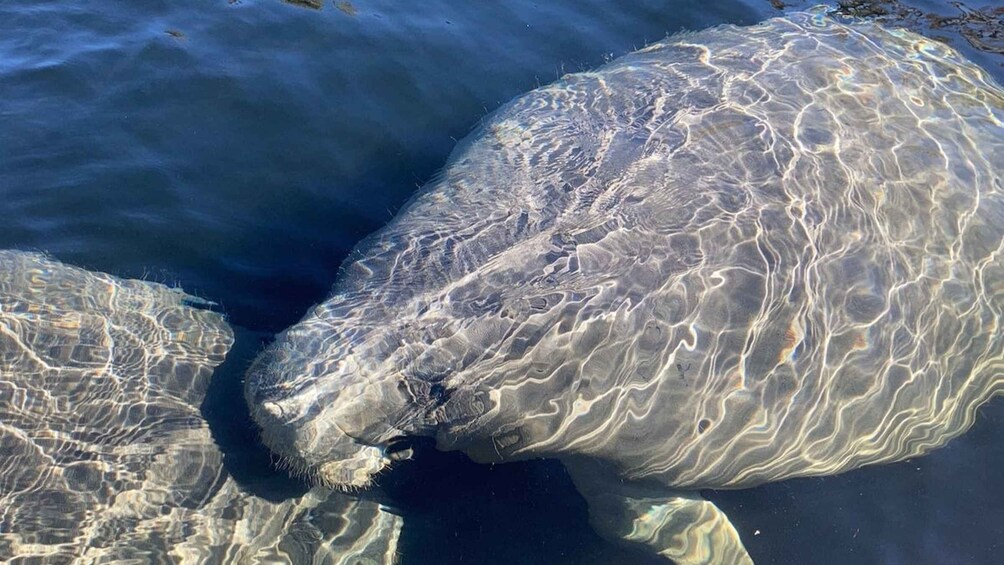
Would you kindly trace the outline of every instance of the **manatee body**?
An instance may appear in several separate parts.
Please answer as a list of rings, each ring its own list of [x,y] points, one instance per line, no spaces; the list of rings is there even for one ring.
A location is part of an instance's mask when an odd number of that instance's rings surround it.
[[[408,436],[434,436],[440,449],[463,450],[478,461],[497,462],[546,457],[562,459],[588,502],[596,529],[610,537],[643,544],[680,563],[739,563],[750,561],[727,517],[696,494],[697,489],[745,487],[791,477],[826,475],[923,454],[968,429],[977,407],[1004,387],[1004,185],[1004,93],[983,71],[943,44],[869,23],[843,23],[809,12],[748,27],[723,27],[667,39],[591,72],[569,75],[502,108],[456,149],[447,166],[387,226],[361,243],[346,262],[331,297],[277,339],[248,373],[246,395],[266,443],[293,468],[328,485],[362,488],[395,458],[406,457]]]
[[[245,493],[223,468],[223,457],[199,411],[211,375],[229,351],[235,336],[221,315],[198,306],[202,301],[161,284],[122,279],[69,266],[39,254],[0,250],[0,563],[260,563],[390,564],[394,562],[401,518],[381,510],[377,504],[315,489],[298,498],[274,503]]]

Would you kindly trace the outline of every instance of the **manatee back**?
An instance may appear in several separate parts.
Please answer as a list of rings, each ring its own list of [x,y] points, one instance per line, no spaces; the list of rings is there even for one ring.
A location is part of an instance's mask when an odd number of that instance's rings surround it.
[[[749,28],[726,27],[668,39],[591,73],[573,75],[511,103],[458,150],[445,172],[359,254],[370,278],[358,278],[371,290],[387,280],[414,301],[439,305],[464,339],[442,340],[458,363],[449,387],[477,392],[479,407],[441,429],[441,446],[466,450],[481,460],[589,456],[612,462],[629,478],[652,478],[685,487],[738,487],[792,476],[825,474],[917,455],[938,446],[970,426],[975,408],[1003,385],[1004,343],[1000,329],[1004,299],[1004,193],[999,172],[1004,159],[1004,95],[985,73],[939,42],[868,23],[842,24],[816,14],[797,14]]]
[[[211,376],[234,342],[233,332],[220,314],[198,307],[199,300],[162,284],[122,279],[65,265],[39,254],[0,250],[0,562],[57,564],[68,563],[218,563],[264,561],[275,563],[394,563],[401,520],[372,502],[318,490],[296,499],[274,502],[249,495],[225,472],[222,455],[199,411]]]

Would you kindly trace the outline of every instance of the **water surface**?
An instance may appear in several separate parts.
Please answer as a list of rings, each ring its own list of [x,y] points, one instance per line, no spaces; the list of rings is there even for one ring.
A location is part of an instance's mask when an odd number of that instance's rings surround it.
[[[778,13],[769,2],[649,0],[616,3],[585,0],[482,2],[356,0],[350,7],[325,1],[320,11],[276,0],[207,2],[142,0],[126,3],[4,2],[0,15],[0,248],[43,250],[66,262],[119,275],[176,283],[216,302],[242,330],[204,411],[238,481],[264,495],[282,498],[303,489],[268,470],[238,396],[240,374],[262,341],[297,320],[310,305],[323,300],[343,258],[357,241],[383,224],[404,201],[444,163],[453,145],[499,104],[565,73],[589,68],[671,33],[725,23],[750,24]],[[1004,446],[994,438],[1004,424],[1004,403],[998,401],[983,411],[973,431],[926,458],[827,478],[791,481],[746,491],[707,493],[733,520],[758,563],[996,563],[1004,533]],[[585,505],[558,464],[546,462],[486,467],[427,448],[383,482],[391,501],[405,516],[402,563],[659,563],[600,541],[586,525]],[[999,56],[976,49],[950,28],[939,30],[1000,80],[1004,72]],[[928,11],[951,12],[948,2],[910,2]]]

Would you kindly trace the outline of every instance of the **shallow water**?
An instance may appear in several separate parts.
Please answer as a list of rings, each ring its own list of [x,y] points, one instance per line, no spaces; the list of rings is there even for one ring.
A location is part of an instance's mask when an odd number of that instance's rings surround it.
[[[0,5],[0,208],[0,248],[42,249],[63,261],[114,274],[171,282],[219,303],[239,331],[237,348],[220,372],[204,412],[237,480],[259,494],[281,498],[304,489],[266,469],[238,393],[240,375],[261,342],[298,319],[310,305],[323,299],[345,254],[360,238],[382,225],[416,188],[442,166],[451,148],[487,113],[513,97],[566,72],[589,68],[672,32],[725,23],[750,24],[777,13],[767,2],[637,1],[618,6],[594,1],[475,3],[435,1],[414,5],[389,1],[356,1],[352,11],[328,2],[318,11],[274,0],[215,2],[7,3]],[[996,563],[1004,533],[1004,447],[994,437],[1004,423],[1004,404],[1000,400],[984,409],[973,431],[931,455],[911,462],[864,469],[836,477],[790,481],[745,491],[708,493],[731,517],[758,563]],[[391,502],[406,518],[402,541],[403,563],[565,563],[658,562],[608,545],[589,531],[583,502],[558,464],[544,462],[487,468],[428,448],[383,481]],[[1000,57],[975,51],[956,35],[954,43],[1001,80]]]

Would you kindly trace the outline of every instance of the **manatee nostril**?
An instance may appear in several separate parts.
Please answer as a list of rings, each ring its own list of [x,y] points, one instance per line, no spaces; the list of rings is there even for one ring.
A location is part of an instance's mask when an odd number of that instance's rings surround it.
[[[284,411],[280,404],[275,402],[267,401],[262,404],[262,409],[271,416],[275,418],[282,418],[284,414]]]
[[[402,436],[397,438],[392,439],[384,449],[384,455],[391,460],[397,461],[409,459],[413,454],[412,442],[406,437]]]

